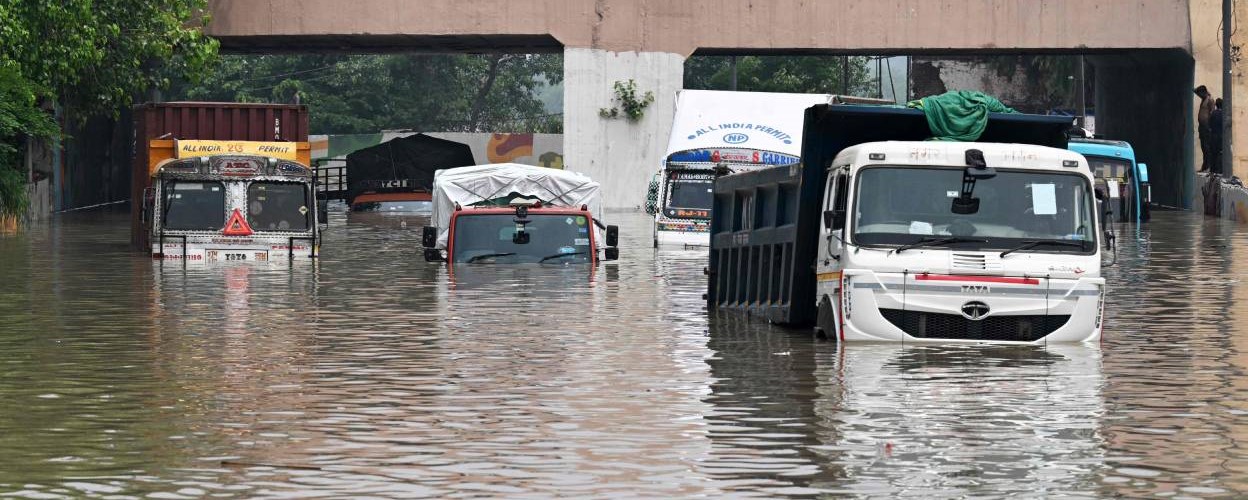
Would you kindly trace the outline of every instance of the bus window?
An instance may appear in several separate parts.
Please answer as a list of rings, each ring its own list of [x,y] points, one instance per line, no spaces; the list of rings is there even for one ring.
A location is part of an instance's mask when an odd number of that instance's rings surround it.
[[[310,227],[310,210],[306,187],[302,184],[283,182],[252,182],[248,188],[248,223],[254,230],[305,231]]]

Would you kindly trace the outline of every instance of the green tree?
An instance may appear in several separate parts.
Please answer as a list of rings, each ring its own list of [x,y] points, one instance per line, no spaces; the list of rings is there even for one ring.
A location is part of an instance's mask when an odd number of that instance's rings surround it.
[[[867,72],[867,57],[848,57],[848,84],[844,83],[846,58],[839,56],[739,56],[737,60],[737,90],[771,92],[848,94],[853,95],[874,96],[875,90]],[[684,88],[711,90],[731,90],[731,58],[724,56],[695,56],[688,59],[685,64]]]
[[[56,136],[46,103],[53,103],[76,110],[75,116],[85,118],[94,114],[115,113],[149,88],[167,86],[171,77],[195,81],[216,57],[218,43],[204,35],[201,28],[206,21],[205,0],[0,0],[0,100],[0,177],[0,212],[15,217],[26,210],[24,191],[25,176],[20,170],[20,147],[27,139]]]
[[[317,133],[370,133],[385,129],[409,129],[426,131],[561,132],[560,117],[545,115],[538,93],[539,86],[562,81],[562,56],[545,54],[527,55],[505,54],[477,55],[345,55],[311,54],[297,55],[223,56],[210,77],[200,83],[175,87],[170,97],[181,99],[249,102],[302,103],[309,106],[311,129]]]

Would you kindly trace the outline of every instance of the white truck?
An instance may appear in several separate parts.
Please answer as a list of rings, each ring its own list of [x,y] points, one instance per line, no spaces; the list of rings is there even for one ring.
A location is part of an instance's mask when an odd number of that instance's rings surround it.
[[[799,161],[802,133],[802,112],[811,105],[831,103],[836,98],[829,94],[801,94],[696,90],[682,90],[677,92],[674,122],[663,164],[650,183],[646,209],[654,218],[654,247],[706,247],[709,243],[709,225],[711,217],[711,186],[716,174],[742,172],[770,166],[795,164]]]
[[[723,177],[716,182],[708,304],[713,307],[747,309],[779,323],[813,325],[818,334],[845,341],[1021,342],[1030,343],[1096,341],[1100,336],[1105,283],[1101,275],[1102,244],[1112,244],[1112,233],[1101,234],[1102,222],[1090,169],[1083,156],[1065,149],[1065,119],[1022,115],[992,115],[980,142],[882,141],[878,139],[918,139],[927,134],[921,111],[818,106],[806,111],[806,125],[821,141],[804,149],[802,165]]]

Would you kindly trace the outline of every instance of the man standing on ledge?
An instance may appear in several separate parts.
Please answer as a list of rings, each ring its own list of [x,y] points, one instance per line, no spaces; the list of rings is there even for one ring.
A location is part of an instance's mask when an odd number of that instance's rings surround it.
[[[1210,124],[1211,120],[1211,116],[1215,108],[1215,104],[1205,86],[1201,85],[1193,91],[1201,100],[1198,111],[1198,131],[1200,144],[1202,155],[1202,164],[1199,172],[1207,172],[1215,155],[1213,141],[1213,132]]]

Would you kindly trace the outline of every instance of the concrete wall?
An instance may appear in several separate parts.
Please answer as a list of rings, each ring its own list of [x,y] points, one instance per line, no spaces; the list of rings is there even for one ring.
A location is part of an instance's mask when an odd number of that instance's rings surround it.
[[[729,49],[734,51],[797,50],[896,52],[967,50],[994,51],[1063,49],[1087,50],[1191,47],[1188,0],[972,0],[950,1],[916,0],[766,0],[419,0],[353,0],[347,10],[341,0],[209,0],[210,35],[220,38],[225,50],[308,50],[314,47],[463,51],[495,47],[513,50],[551,47],[547,41],[551,37],[564,47],[600,49],[617,52],[666,52],[687,56],[697,49]]]
[[[1132,144],[1138,161],[1148,164],[1154,201],[1169,206],[1191,208],[1195,186],[1192,179],[1193,129],[1191,125],[1191,101],[1186,96],[1191,93],[1192,60],[1182,51],[1152,51],[1120,55],[1089,57],[1088,61],[1096,67],[1095,108],[1097,112],[1096,132],[1108,138],[1126,140]]]
[[[1190,52],[1195,60],[1194,85],[1205,85],[1215,97],[1223,96],[1221,33],[1221,0],[1190,0],[1190,15],[1192,43]],[[1232,122],[1240,125],[1232,129],[1234,174],[1242,179],[1248,178],[1248,113],[1248,83],[1244,76],[1244,63],[1242,59],[1234,65],[1234,97]],[[1199,101],[1189,89],[1186,96],[1194,102],[1189,123],[1194,130],[1196,126],[1196,109]],[[1242,48],[1248,34],[1241,31],[1233,31],[1232,44]],[[1248,0],[1234,0],[1235,13],[1248,13]],[[1195,153],[1195,164],[1200,165],[1203,157],[1197,147]]]
[[[563,169],[563,135],[557,134],[508,133],[503,134],[452,132],[423,132],[427,135],[468,145],[471,150],[476,163],[517,163]],[[385,131],[381,133],[363,134],[314,135],[309,137],[312,159],[344,158],[352,152],[400,137],[406,137],[418,133],[410,131]]]
[[[675,54],[648,52],[616,52],[603,50],[568,48],[564,56],[564,159],[565,169],[585,173],[601,183],[604,189],[604,205],[608,207],[640,207],[644,202],[647,185],[652,173],[659,169],[667,144],[674,116],[675,92],[683,87],[683,64],[685,58]],[[633,123],[623,118],[607,119],[599,116],[599,108],[614,106],[614,82],[635,79],[639,93],[653,92],[655,99],[638,122]]]
[[[1196,187],[1195,204],[1194,209],[1210,216],[1223,218],[1248,225],[1248,189],[1241,185],[1233,185],[1223,182],[1214,185],[1210,185],[1210,177],[1204,173],[1194,175]]]
[[[1025,64],[1025,58],[1006,56],[951,56],[945,57],[917,56],[912,58],[911,77],[911,87],[914,98],[940,94],[952,90],[971,90],[984,92],[995,97],[1004,103],[1022,112],[1035,113],[1044,113],[1065,101],[1055,96],[1048,96],[1035,71]]]

